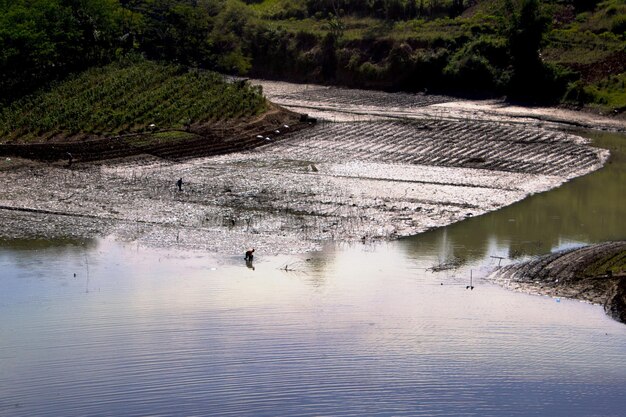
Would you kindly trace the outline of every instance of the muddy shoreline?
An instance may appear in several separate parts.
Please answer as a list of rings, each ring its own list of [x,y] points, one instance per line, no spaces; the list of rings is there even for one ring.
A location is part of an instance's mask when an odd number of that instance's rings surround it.
[[[623,264],[626,253],[626,241],[602,243],[543,256],[525,262],[508,265],[497,270],[490,276],[491,280],[507,288],[518,291],[554,297],[565,297],[602,305],[607,315],[620,322],[626,323],[626,272],[619,267],[614,273],[612,266]]]
[[[250,246],[262,253],[274,254],[313,251],[330,241],[366,242],[408,236],[501,208],[535,193],[547,191],[571,179],[599,169],[608,158],[608,151],[591,147],[585,138],[562,132],[563,124],[537,122],[530,109],[526,118],[512,118],[490,109],[477,111],[464,104],[462,112],[449,107],[458,102],[447,97],[366,92],[325,87],[261,82],[269,99],[292,111],[306,112],[320,121],[308,129],[282,133],[235,153],[237,140],[230,140],[233,147],[227,154],[178,158],[143,152],[129,157],[112,157],[104,161],[76,162],[68,167],[65,161],[40,162],[10,157],[0,159],[2,186],[0,193],[0,239],[108,237],[158,247],[172,247],[235,254]],[[259,133],[246,130],[244,137],[256,140]],[[180,192],[174,183],[183,177],[183,188]]]

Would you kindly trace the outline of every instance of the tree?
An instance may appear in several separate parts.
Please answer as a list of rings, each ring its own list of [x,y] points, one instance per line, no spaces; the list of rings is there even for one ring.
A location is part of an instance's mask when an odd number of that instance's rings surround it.
[[[324,80],[327,81],[333,80],[335,77],[337,64],[336,47],[337,40],[335,36],[331,31],[324,36],[322,40],[321,49],[321,74]]]
[[[450,15],[451,17],[455,17],[461,15],[464,9],[464,0],[452,0],[452,4],[450,8]]]
[[[418,13],[417,7],[416,0],[407,0],[405,8],[405,14],[407,19],[413,19],[417,17]]]
[[[0,16],[0,89],[3,93],[0,100],[6,102],[32,91],[50,81],[64,77],[69,73],[84,69],[92,65],[106,62],[114,56],[116,48],[120,47],[122,34],[120,16],[121,7],[116,0],[19,0],[2,4]]]
[[[244,39],[248,30],[249,10],[244,5],[237,1],[227,1],[225,6],[216,17],[213,29],[209,37],[208,42],[211,48],[215,69],[232,73],[244,74],[251,68],[251,59],[244,51]]]
[[[543,85],[542,81],[545,77],[545,69],[539,53],[543,35],[547,27],[546,20],[540,16],[538,0],[523,0],[519,13],[514,15],[509,35],[509,46],[512,68],[512,75],[510,83],[510,93],[513,97],[528,100],[532,100],[539,97]]]

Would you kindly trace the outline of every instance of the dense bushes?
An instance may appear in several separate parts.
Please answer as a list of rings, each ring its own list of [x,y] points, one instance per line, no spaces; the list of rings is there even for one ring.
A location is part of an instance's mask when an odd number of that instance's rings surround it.
[[[77,71],[110,60],[118,50],[125,48],[130,40],[128,36],[124,37],[125,21],[132,18],[132,14],[122,8],[116,0],[17,0],[0,2],[0,89],[2,93],[0,101],[6,101],[38,88],[51,80],[65,76],[69,72]]]

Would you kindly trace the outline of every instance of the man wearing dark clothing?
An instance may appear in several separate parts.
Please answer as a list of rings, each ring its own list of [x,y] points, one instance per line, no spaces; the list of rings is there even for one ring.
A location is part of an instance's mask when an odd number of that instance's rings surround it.
[[[183,182],[181,177],[176,183],[177,187],[178,185],[179,191],[182,191],[182,184]]]
[[[253,259],[253,252],[256,250],[253,248],[250,250],[246,251],[244,259],[251,262]]]

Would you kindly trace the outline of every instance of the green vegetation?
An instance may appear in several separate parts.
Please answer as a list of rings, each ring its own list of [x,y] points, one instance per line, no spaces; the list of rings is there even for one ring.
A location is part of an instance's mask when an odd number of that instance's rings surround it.
[[[13,99],[42,86],[52,80],[65,77],[69,73],[79,71],[89,67],[107,62],[114,56],[117,48],[122,46],[126,41],[118,39],[124,32],[124,20],[129,17],[117,1],[111,0],[68,1],[56,0],[0,0],[0,92],[0,102]]]
[[[513,100],[590,106],[607,112],[622,112],[626,107],[623,84],[626,67],[626,2],[620,0],[216,0],[0,0],[0,102],[8,103],[71,74],[114,61],[129,53],[139,53],[150,59],[230,73],[296,81],[330,83],[359,87],[414,91],[428,90],[454,94],[506,96]]]
[[[95,67],[54,86],[47,91],[25,97],[4,108],[0,114],[0,134],[4,139],[23,141],[40,141],[55,136],[70,136],[77,135],[106,136],[150,130],[184,129],[190,126],[255,115],[266,109],[266,102],[259,87],[253,87],[244,82],[227,83],[218,73],[200,70],[189,70],[182,66],[160,64],[139,59],[125,59],[105,67]],[[178,139],[185,136],[184,131],[177,134],[153,135],[159,139]]]
[[[303,81],[328,82],[355,86],[416,91],[425,89],[454,94],[506,95],[513,100],[546,103],[567,103],[579,106],[589,106],[605,111],[624,111],[623,90],[620,83],[626,68],[626,39],[624,33],[626,6],[623,0],[593,1],[561,0],[499,0],[465,1],[377,0],[366,2],[347,0],[312,1],[308,0],[264,0],[251,5],[257,24],[264,28],[256,37],[273,39],[281,48],[264,48],[262,57],[251,46],[253,74],[266,77],[287,78]],[[322,42],[327,33],[335,33],[336,70],[322,71]]]

